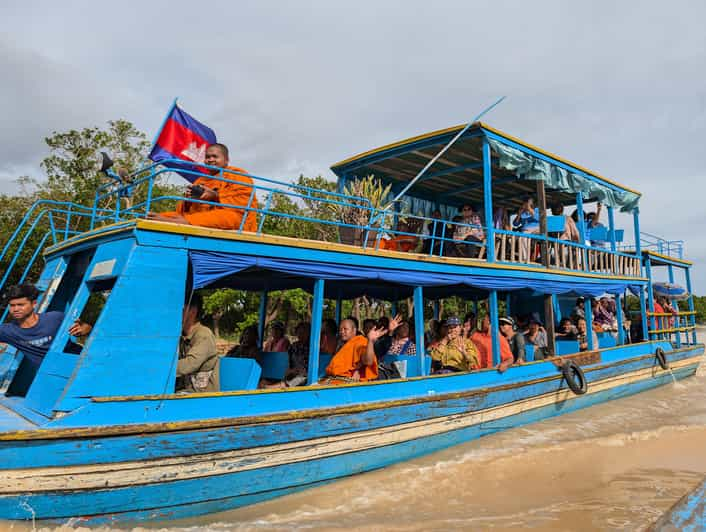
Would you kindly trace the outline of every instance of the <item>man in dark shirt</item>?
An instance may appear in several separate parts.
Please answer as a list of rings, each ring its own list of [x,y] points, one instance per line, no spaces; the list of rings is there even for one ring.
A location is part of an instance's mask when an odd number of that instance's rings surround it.
[[[9,312],[14,321],[9,323],[0,324],[0,343],[5,343],[13,346],[24,354],[23,363],[32,374],[32,378],[39,368],[64,318],[64,312],[51,311],[40,314],[36,313],[37,300],[40,292],[34,285],[28,284],[11,286],[7,293]],[[76,320],[69,329],[69,333],[74,336],[87,336],[93,328],[89,325]]]

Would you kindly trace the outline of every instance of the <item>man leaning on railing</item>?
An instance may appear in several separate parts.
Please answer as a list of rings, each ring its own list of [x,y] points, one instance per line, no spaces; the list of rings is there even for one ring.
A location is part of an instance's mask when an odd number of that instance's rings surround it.
[[[213,176],[218,176],[225,180],[208,177],[200,177],[192,184],[186,187],[185,197],[199,200],[199,202],[185,200],[178,203],[175,211],[159,213],[148,213],[147,219],[223,229],[239,230],[242,224],[243,230],[253,232],[257,231],[256,213],[252,210],[247,211],[243,208],[234,208],[233,206],[258,209],[257,200],[253,191],[253,180],[246,176],[247,172],[240,168],[228,166],[229,160],[228,148],[224,144],[215,143],[206,148],[205,161],[207,165],[221,168],[224,170],[209,169],[208,172]]]

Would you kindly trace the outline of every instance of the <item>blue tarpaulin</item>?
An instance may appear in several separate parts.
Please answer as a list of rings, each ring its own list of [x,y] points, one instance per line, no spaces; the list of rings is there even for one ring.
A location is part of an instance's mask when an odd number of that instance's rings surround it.
[[[489,289],[503,292],[529,289],[544,294],[572,294],[594,297],[605,293],[622,294],[628,289],[639,294],[640,285],[626,281],[597,279],[590,281],[568,278],[564,280],[551,280],[534,278],[522,272],[513,277],[483,273],[442,273],[408,269],[376,268],[351,264],[315,262],[298,259],[272,258],[218,252],[190,251],[190,259],[192,264],[194,289],[206,287],[228,287],[247,290],[273,290],[299,288],[311,291],[315,279],[324,279],[326,297],[341,297],[348,298],[363,295],[384,299],[408,297],[416,285],[424,287],[425,296],[433,298],[454,295],[483,298]]]

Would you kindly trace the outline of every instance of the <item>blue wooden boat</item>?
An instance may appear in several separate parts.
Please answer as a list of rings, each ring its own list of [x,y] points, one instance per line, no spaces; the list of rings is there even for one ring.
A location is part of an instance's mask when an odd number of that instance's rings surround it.
[[[495,432],[636,393],[693,375],[702,358],[704,345],[696,343],[693,299],[683,302],[668,322],[655,313],[651,286],[656,269],[683,275],[690,294],[690,263],[660,240],[660,249],[643,248],[639,224],[639,193],[479,122],[462,135],[402,197],[411,210],[374,208],[366,199],[345,194],[347,184],[373,173],[399,193],[462,127],[429,133],[363,153],[332,166],[339,178],[339,192],[329,193],[253,176],[260,200],[258,233],[219,230],[147,220],[143,216],[159,202],[178,199],[151,196],[128,207],[119,200],[127,187],[150,186],[165,169],[157,165],[141,170],[130,184],[101,187],[92,207],[45,201],[33,206],[0,257],[14,257],[1,282],[6,282],[25,244],[45,221],[52,221],[21,276],[43,255],[44,267],[37,284],[43,293],[39,309],[65,311],[66,319],[33,381],[23,373],[22,354],[8,347],[0,358],[0,519],[103,522],[181,518],[240,507],[399,462]],[[298,287],[313,294],[309,386],[276,390],[256,390],[260,367],[248,359],[222,359],[220,393],[175,394],[175,369],[185,295],[204,287],[231,287],[262,292]],[[589,338],[589,351],[551,341],[550,351],[561,355],[514,366],[502,374],[494,369],[429,376],[429,358],[424,352],[424,319],[439,298],[455,295],[488,302],[495,363],[499,362],[498,302],[518,308],[532,301],[548,323],[567,313],[567,300],[610,293],[620,305],[628,291],[640,297],[642,332],[629,343],[620,311],[618,332],[609,344]],[[336,386],[315,386],[325,361],[317,342],[325,303],[363,294],[386,300],[414,298],[417,356],[409,357],[406,378]],[[586,203],[600,198],[609,210],[604,246],[587,244],[585,224],[579,224],[581,242],[569,242],[550,235],[561,220],[540,216],[540,232],[531,234],[494,227],[494,207],[516,208],[527,193],[577,208],[580,220]],[[364,224],[313,218],[304,221],[338,226],[340,235],[355,233],[354,243],[313,241],[263,233],[265,217],[293,217],[272,207],[275,193],[367,212]],[[454,242],[430,211],[439,208],[446,219],[467,201],[483,206],[486,239],[475,258],[449,257],[445,252]],[[379,249],[383,231],[395,235],[395,218],[401,216],[433,227],[426,239],[435,240],[424,254]],[[103,304],[92,332],[79,354],[67,352],[68,326],[96,298]],[[635,238],[633,245],[622,244],[624,229],[614,227],[614,208],[633,214]],[[573,392],[566,381],[583,376],[586,388]],[[79,218],[90,226],[80,233],[72,229]],[[591,297],[586,297],[585,309],[590,329]],[[24,384],[25,394],[12,393]]]

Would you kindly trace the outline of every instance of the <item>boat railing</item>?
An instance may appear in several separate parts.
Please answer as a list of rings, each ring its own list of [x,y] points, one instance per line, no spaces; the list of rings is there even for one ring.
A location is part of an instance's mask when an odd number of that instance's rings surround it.
[[[659,254],[680,259],[684,258],[684,240],[668,240],[653,234],[644,232],[640,232],[640,245],[642,250],[652,251]],[[624,245],[618,248],[625,251],[633,251],[635,246]]]
[[[165,202],[186,201],[256,213],[258,218],[258,234],[266,232],[265,220],[280,218],[329,228],[319,239],[328,240],[370,249],[396,249],[396,242],[422,242],[422,252],[430,256],[454,256],[461,259],[488,260],[485,225],[470,224],[463,221],[450,221],[388,209],[375,208],[367,198],[352,196],[343,193],[323,190],[221,168],[195,164],[193,169],[184,170],[184,161],[176,159],[162,162],[180,165],[180,173],[195,177],[205,176],[204,171],[214,171],[215,175],[207,175],[212,179],[251,186],[251,195],[246,205],[232,206],[197,199],[165,195],[153,197],[154,181],[162,174],[173,171],[168,167],[156,164],[139,170],[129,183],[101,191],[96,196],[94,208],[112,196],[124,196],[128,187],[147,186],[144,200],[119,212],[120,201],[113,201],[116,206],[115,219],[144,216]],[[494,261],[534,265],[540,262],[538,250],[546,247],[549,267],[575,271],[628,276],[641,276],[640,259],[635,254],[567,241],[543,235],[494,229],[495,237]],[[297,205],[317,205],[304,214],[277,209],[276,195],[281,195]],[[460,241],[453,238],[457,228],[470,228],[483,237],[475,241]],[[238,231],[243,231],[246,217],[244,213]],[[407,223],[407,231],[398,226],[399,220]],[[248,181],[238,180],[239,176],[248,177]],[[424,228],[428,228],[428,234],[423,234]]]
[[[113,209],[93,209],[76,203],[43,199],[32,204],[18,224],[0,252],[0,266],[3,272],[0,278],[0,293],[9,281],[22,284],[28,277],[41,253],[47,246],[56,244],[87,231],[96,221],[112,221]],[[7,314],[6,308],[0,322]]]
[[[373,207],[369,199],[248,174],[247,182],[235,171],[201,165],[179,171],[197,177],[206,175],[201,169],[217,171],[208,178],[251,186],[250,198],[245,205],[228,205],[159,192],[154,185],[160,177],[174,170],[154,163],[126,177],[122,183],[107,183],[98,188],[92,206],[41,199],[30,208],[0,253],[0,262],[5,268],[0,283],[1,291],[8,281],[24,280],[35,263],[42,249],[101,225],[147,216],[150,212],[173,208],[179,200],[257,213],[257,234],[269,232],[266,220],[284,220],[276,234],[301,238],[299,230],[304,223],[318,230],[310,232],[309,238],[371,249],[395,249],[386,242],[393,240],[414,242],[413,246],[405,247],[403,251],[417,251],[420,241],[423,255],[446,257],[453,256],[463,261],[488,261],[487,226],[446,220]],[[632,253],[608,250],[537,234],[492,229],[495,243],[492,260],[501,263],[536,265],[542,263],[539,251],[546,248],[548,267],[573,271],[631,276],[640,276],[640,259]],[[454,240],[456,230],[463,227],[473,229],[483,237],[474,242]],[[285,209],[277,199],[278,195],[285,197],[289,203],[306,209]],[[18,273],[18,262],[25,264],[25,271]],[[237,231],[243,232],[246,216],[242,215],[243,221]],[[406,229],[398,225],[399,220],[408,224]],[[174,163],[183,165],[184,161],[174,159]],[[26,251],[31,247],[35,253]]]

